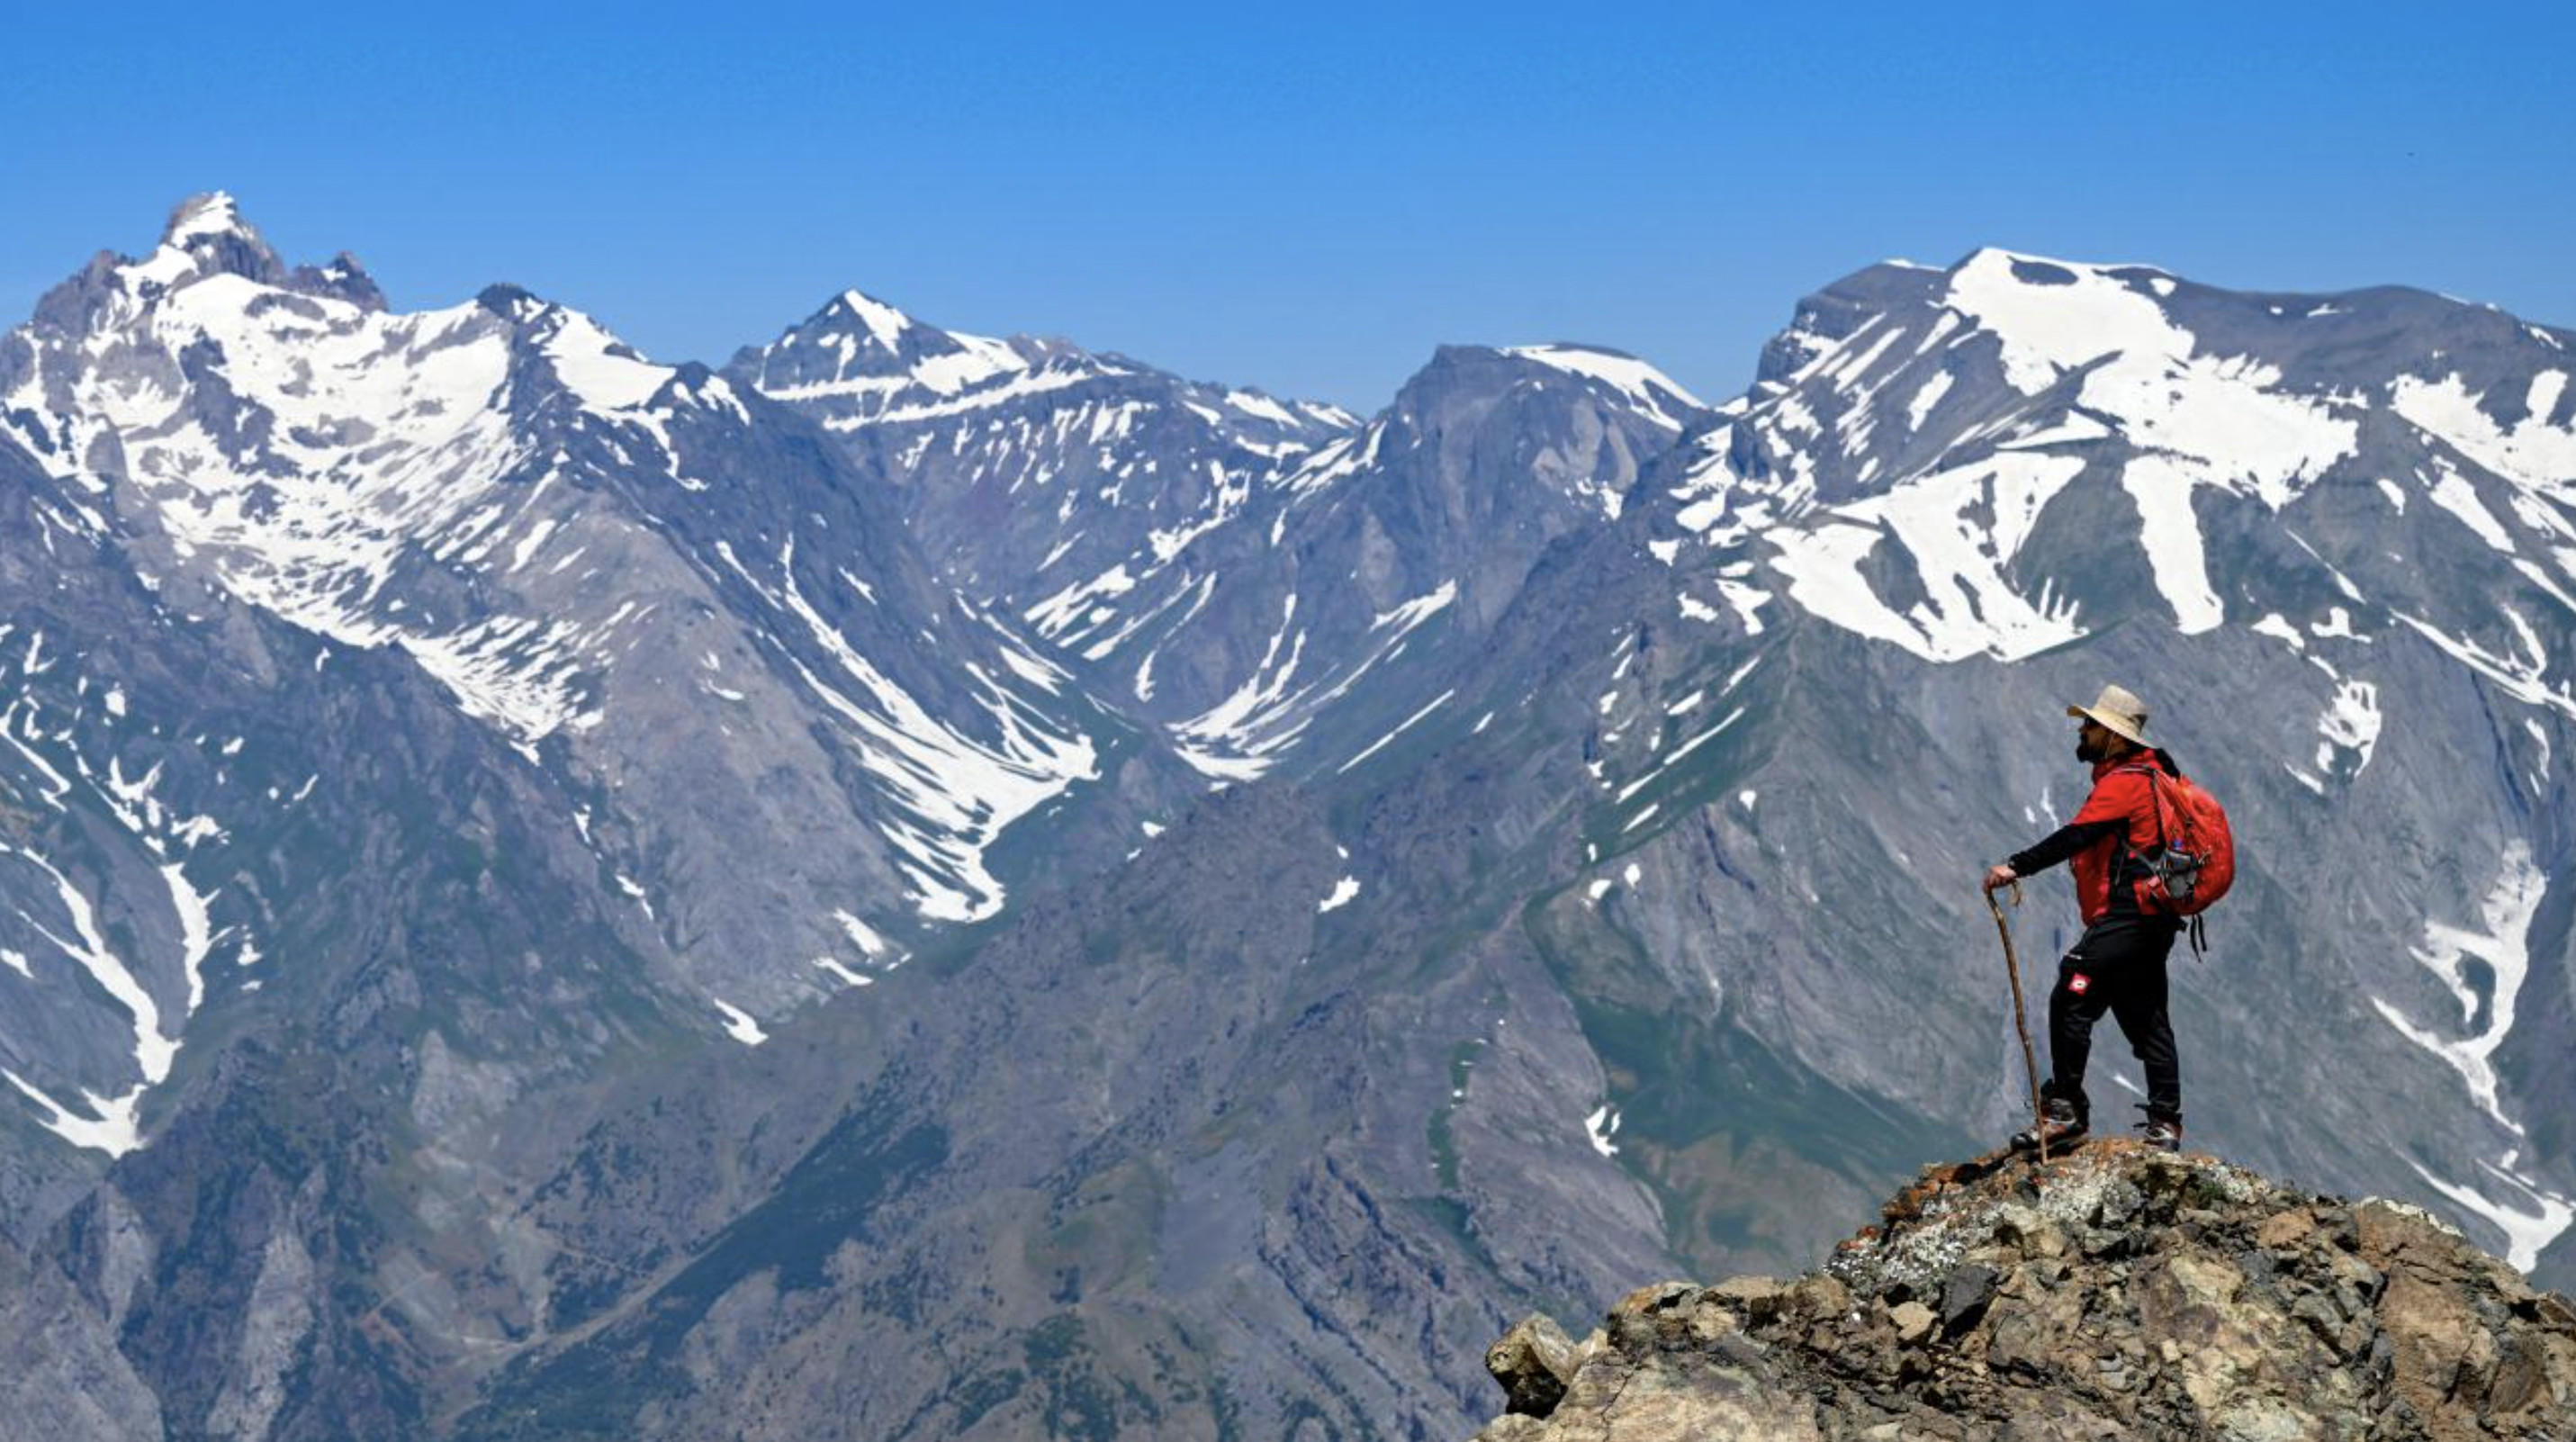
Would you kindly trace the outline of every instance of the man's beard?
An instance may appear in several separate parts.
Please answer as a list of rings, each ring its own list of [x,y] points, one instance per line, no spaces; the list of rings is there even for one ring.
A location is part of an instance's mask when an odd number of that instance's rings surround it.
[[[2088,763],[2096,763],[2106,758],[2109,752],[2109,744],[2107,740],[2097,743],[2088,738],[2080,737],[2074,750],[2078,760]]]

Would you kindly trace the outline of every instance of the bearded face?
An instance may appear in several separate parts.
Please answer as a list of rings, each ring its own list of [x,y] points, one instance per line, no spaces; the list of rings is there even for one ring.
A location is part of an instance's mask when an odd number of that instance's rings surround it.
[[[2080,726],[2075,756],[2081,761],[2090,764],[2110,759],[2118,754],[2119,738],[2106,727],[2095,721],[2088,719]]]

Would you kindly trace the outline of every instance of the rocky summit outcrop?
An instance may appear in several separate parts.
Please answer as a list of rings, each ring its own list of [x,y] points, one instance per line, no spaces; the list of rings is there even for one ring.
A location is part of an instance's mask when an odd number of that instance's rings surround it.
[[[1533,1315],[1487,1355],[1510,1409],[1479,1434],[1479,1442],[1715,1442],[1720,1439],[1910,1442],[1920,1439],[2225,1439],[2234,1442],[2576,1438],[2576,1310],[2413,1206],[2308,1195],[2203,1155],[2172,1156],[2109,1140],[2043,1166],[2009,1156],[1929,1169],[1817,1272],[1794,1281],[1743,1277],[1708,1287],[1673,1281],[1632,1292],[1580,1343]]]

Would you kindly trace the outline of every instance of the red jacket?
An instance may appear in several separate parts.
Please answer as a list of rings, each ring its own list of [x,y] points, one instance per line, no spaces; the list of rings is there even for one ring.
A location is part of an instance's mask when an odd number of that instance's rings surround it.
[[[2017,875],[2027,876],[2065,859],[2071,862],[2083,921],[2089,925],[2116,911],[2134,913],[2143,909],[2134,889],[2143,878],[2120,875],[2122,861],[2129,849],[2151,855],[2164,844],[2153,787],[2143,768],[2154,767],[2169,775],[2180,775],[2169,759],[2152,749],[2140,749],[2111,762],[2094,763],[2094,787],[2068,825],[2007,863]],[[2115,894],[2115,880],[2127,883]]]

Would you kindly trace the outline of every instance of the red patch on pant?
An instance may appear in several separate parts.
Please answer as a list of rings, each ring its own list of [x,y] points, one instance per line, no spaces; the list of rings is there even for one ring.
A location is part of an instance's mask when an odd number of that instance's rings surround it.
[[[2067,987],[2072,994],[2082,995],[2089,989],[2090,977],[2082,973],[2075,973],[2070,975]]]

